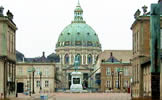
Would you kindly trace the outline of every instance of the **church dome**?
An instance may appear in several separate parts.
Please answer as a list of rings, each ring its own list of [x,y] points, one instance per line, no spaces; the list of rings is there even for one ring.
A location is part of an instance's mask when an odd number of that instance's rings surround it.
[[[82,7],[81,9],[80,4],[78,1],[78,5],[77,5],[75,10],[74,11],[74,20],[71,24],[64,28],[59,37],[58,41],[56,45],[56,47],[73,46],[79,46],[90,47],[88,46],[97,47],[101,47],[98,37],[98,36],[94,30],[84,21],[82,16],[83,12]]]

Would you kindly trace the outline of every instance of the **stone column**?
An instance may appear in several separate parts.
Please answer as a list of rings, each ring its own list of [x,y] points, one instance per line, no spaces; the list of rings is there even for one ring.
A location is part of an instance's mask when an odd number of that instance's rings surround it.
[[[75,61],[75,53],[73,56],[73,65]]]
[[[60,59],[60,65],[62,62],[62,58],[61,54],[59,55]]]
[[[95,59],[93,54],[92,56],[92,64],[96,63],[95,62]]]
[[[71,61],[71,54],[69,54],[69,64],[70,66],[72,62]]]
[[[86,55],[86,65],[87,63],[87,53]]]
[[[63,53],[62,58],[62,63],[64,66],[65,61],[64,63],[64,57],[65,55]]]
[[[84,63],[84,55],[82,53],[82,66]]]

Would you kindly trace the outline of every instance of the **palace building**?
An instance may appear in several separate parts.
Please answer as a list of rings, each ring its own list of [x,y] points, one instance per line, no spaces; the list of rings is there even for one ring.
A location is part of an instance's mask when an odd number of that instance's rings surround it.
[[[44,54],[40,57],[30,58],[26,58],[23,54],[18,51],[16,51],[16,57],[17,61],[16,66],[17,68],[16,73],[17,91],[19,93],[26,93],[30,95],[35,93],[39,93],[41,92],[45,93],[54,92],[56,87],[57,76],[55,75],[56,73],[56,63],[59,62],[59,59],[57,55],[53,53],[50,55],[46,57],[45,56],[45,52],[42,53]]]
[[[16,86],[15,88],[16,80],[16,45],[16,32],[17,28],[15,23],[13,21],[13,14],[8,10],[9,11],[5,14],[8,16],[4,16],[3,13],[4,8],[1,5],[0,10],[0,97],[2,98],[6,98],[10,96],[17,96],[15,95],[16,91]]]
[[[101,82],[101,86],[100,88],[102,92],[128,92],[130,93],[131,82],[132,72],[132,66],[131,62],[132,56],[132,50],[105,50],[100,54],[99,59],[101,61],[100,64]]]
[[[155,88],[151,86],[152,80],[151,63],[152,63],[151,60],[152,53],[151,52],[151,48],[153,48],[151,44],[151,32],[150,15],[151,17],[150,12],[147,12],[147,7],[145,6],[142,7],[143,11],[143,15],[141,15],[141,11],[139,10],[137,10],[134,16],[135,20],[132,25],[131,28],[133,35],[133,51],[132,68],[133,76],[132,91],[132,95],[134,98],[147,97],[152,97],[152,88]],[[162,14],[162,0],[159,0],[158,4],[160,5],[160,14]],[[162,28],[162,17],[160,17],[160,24],[161,30]],[[161,83],[159,82],[161,87],[162,87]],[[158,90],[158,87],[154,87],[157,88]],[[162,33],[162,29],[161,31]]]

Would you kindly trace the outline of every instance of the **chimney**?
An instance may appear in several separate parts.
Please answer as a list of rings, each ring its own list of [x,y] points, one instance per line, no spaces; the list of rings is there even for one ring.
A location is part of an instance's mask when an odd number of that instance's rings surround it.
[[[42,57],[45,57],[45,52],[43,50],[43,54]]]
[[[120,63],[122,63],[122,59],[120,59]]]
[[[113,53],[111,51],[110,56],[113,56]]]

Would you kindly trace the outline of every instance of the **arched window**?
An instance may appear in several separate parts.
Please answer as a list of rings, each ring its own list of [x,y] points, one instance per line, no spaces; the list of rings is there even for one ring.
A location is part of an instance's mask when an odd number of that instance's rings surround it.
[[[92,55],[90,53],[88,56],[88,64],[92,64]]]
[[[79,62],[79,66],[81,63],[81,56],[82,55],[78,54],[74,57],[78,57]]]
[[[65,56],[65,64],[69,64],[69,55],[67,53]]]

